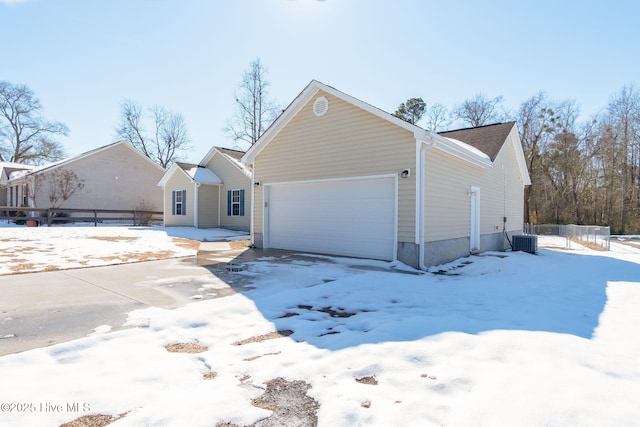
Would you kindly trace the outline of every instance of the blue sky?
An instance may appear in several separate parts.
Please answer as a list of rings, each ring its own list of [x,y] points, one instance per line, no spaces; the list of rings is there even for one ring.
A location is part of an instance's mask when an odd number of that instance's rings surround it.
[[[409,97],[421,97],[429,104],[438,102],[450,107],[478,93],[504,97],[507,108],[514,108],[541,89],[556,100],[575,99],[585,119],[607,105],[610,96],[627,84],[640,84],[640,26],[637,22],[640,7],[636,1],[540,1],[311,0],[0,0],[0,27],[3,33],[0,79],[28,85],[42,101],[46,118],[66,123],[72,133],[61,140],[70,156],[113,142],[122,100],[131,99],[145,106],[160,105],[185,116],[193,148],[184,160],[199,161],[212,145],[234,146],[221,130],[235,111],[233,95],[243,72],[258,56],[269,70],[272,97],[284,107],[314,78],[391,113]]]

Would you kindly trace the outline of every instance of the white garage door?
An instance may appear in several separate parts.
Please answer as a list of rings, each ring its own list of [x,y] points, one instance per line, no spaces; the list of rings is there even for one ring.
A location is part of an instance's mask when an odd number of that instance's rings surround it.
[[[396,182],[394,178],[376,178],[372,179],[272,185],[267,188],[268,202],[265,215],[268,236],[267,247],[320,253],[389,260],[395,259],[396,243]]]

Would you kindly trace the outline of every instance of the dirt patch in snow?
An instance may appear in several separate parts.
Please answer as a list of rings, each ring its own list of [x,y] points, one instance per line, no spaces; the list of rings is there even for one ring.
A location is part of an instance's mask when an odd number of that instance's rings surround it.
[[[179,353],[200,353],[208,350],[208,347],[201,345],[197,343],[173,343],[165,345],[165,349],[170,352]]]
[[[366,377],[355,378],[355,381],[362,384],[374,385],[378,385],[378,382],[375,376],[364,376]]]
[[[16,264],[14,264],[10,266],[10,270],[13,272],[17,273],[28,272],[33,271],[35,268],[35,264],[27,262],[27,260],[25,259],[17,259],[12,261]]]
[[[89,239],[104,241],[117,242],[130,241],[134,241],[139,240],[139,237],[129,236],[88,236]]]
[[[234,241],[230,241],[228,242],[231,249],[234,250],[246,249],[249,248],[250,244],[250,240],[236,240]]]
[[[91,415],[83,416],[71,421],[61,425],[60,427],[101,427],[106,426],[124,417],[128,413],[123,413],[116,416],[98,414],[96,415]]]
[[[268,410],[273,411],[272,415],[253,424],[245,427],[316,427],[318,422],[317,415],[317,410],[321,405],[306,393],[312,386],[304,381],[289,381],[279,377],[266,382],[267,387],[264,393],[259,397],[253,400],[252,404],[257,407]],[[224,422],[222,423],[217,423],[215,427],[241,427],[235,424]]]
[[[144,261],[164,259],[171,258],[176,254],[173,251],[167,250],[166,251],[154,252],[149,251],[145,252],[135,253],[126,253],[128,254],[99,257],[93,258],[109,262],[116,261],[123,263],[137,261]]]
[[[198,251],[200,247],[200,241],[188,239],[184,238],[172,237],[172,242],[173,242],[178,246],[182,248],[189,249],[196,251]]]
[[[246,339],[234,342],[233,345],[238,346],[247,344],[252,343],[261,342],[269,340],[278,338],[287,337],[293,334],[293,331],[289,330],[280,330],[278,331],[272,332],[265,334],[248,338]]]
[[[245,361],[254,361],[262,357],[272,355],[278,355],[282,353],[279,351],[277,352],[271,352],[260,355],[258,355],[242,359]]]
[[[211,380],[217,377],[217,372],[213,371],[206,372],[208,373],[203,374],[203,379],[206,380]]]

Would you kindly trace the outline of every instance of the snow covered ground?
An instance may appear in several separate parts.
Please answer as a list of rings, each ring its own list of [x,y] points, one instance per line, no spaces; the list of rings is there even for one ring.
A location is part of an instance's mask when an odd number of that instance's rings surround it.
[[[207,240],[215,240],[229,238],[248,238],[247,233],[218,229],[199,230],[192,227],[143,227],[78,225],[31,228],[9,224],[0,224],[0,275],[9,274],[107,265],[131,262],[191,256],[197,254],[198,244],[184,239]]]
[[[128,323],[136,328],[109,333],[98,333],[71,342],[0,358],[0,425],[56,426],[87,414],[126,414],[112,426],[211,426],[223,421],[245,426],[272,414],[250,403],[264,392],[266,382],[278,377],[310,383],[309,395],[319,403],[318,426],[640,426],[640,309],[640,249],[618,243],[608,252],[540,249],[538,256],[522,253],[491,253],[461,259],[421,275],[398,263],[314,256],[258,259],[238,274],[252,278],[254,289],[225,297],[194,303],[172,310],[154,308],[130,312]],[[209,349],[200,353],[169,353],[164,346],[173,343],[197,343]],[[274,339],[259,339],[277,331],[294,331]],[[213,380],[202,376],[215,371]]]

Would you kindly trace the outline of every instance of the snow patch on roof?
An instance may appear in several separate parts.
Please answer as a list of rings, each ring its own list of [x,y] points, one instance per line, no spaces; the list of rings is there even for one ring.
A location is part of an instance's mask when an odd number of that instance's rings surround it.
[[[491,163],[491,158],[487,154],[476,148],[468,144],[454,138],[444,137],[446,139],[451,142],[457,146],[461,149],[469,152],[481,158],[485,159]]]
[[[206,167],[195,165],[189,165],[192,166],[188,168],[184,168],[185,172],[196,182],[204,184],[210,184],[215,185],[222,184],[222,180],[212,171]]]
[[[0,185],[3,185],[7,184],[7,181],[12,179],[14,175],[17,176],[21,176],[36,168],[36,166],[16,163],[10,162],[0,162]]]
[[[240,169],[243,173],[249,177],[251,176],[251,169],[247,167],[247,165],[242,163],[237,159],[225,153],[220,152],[220,154],[224,156],[228,159]]]

